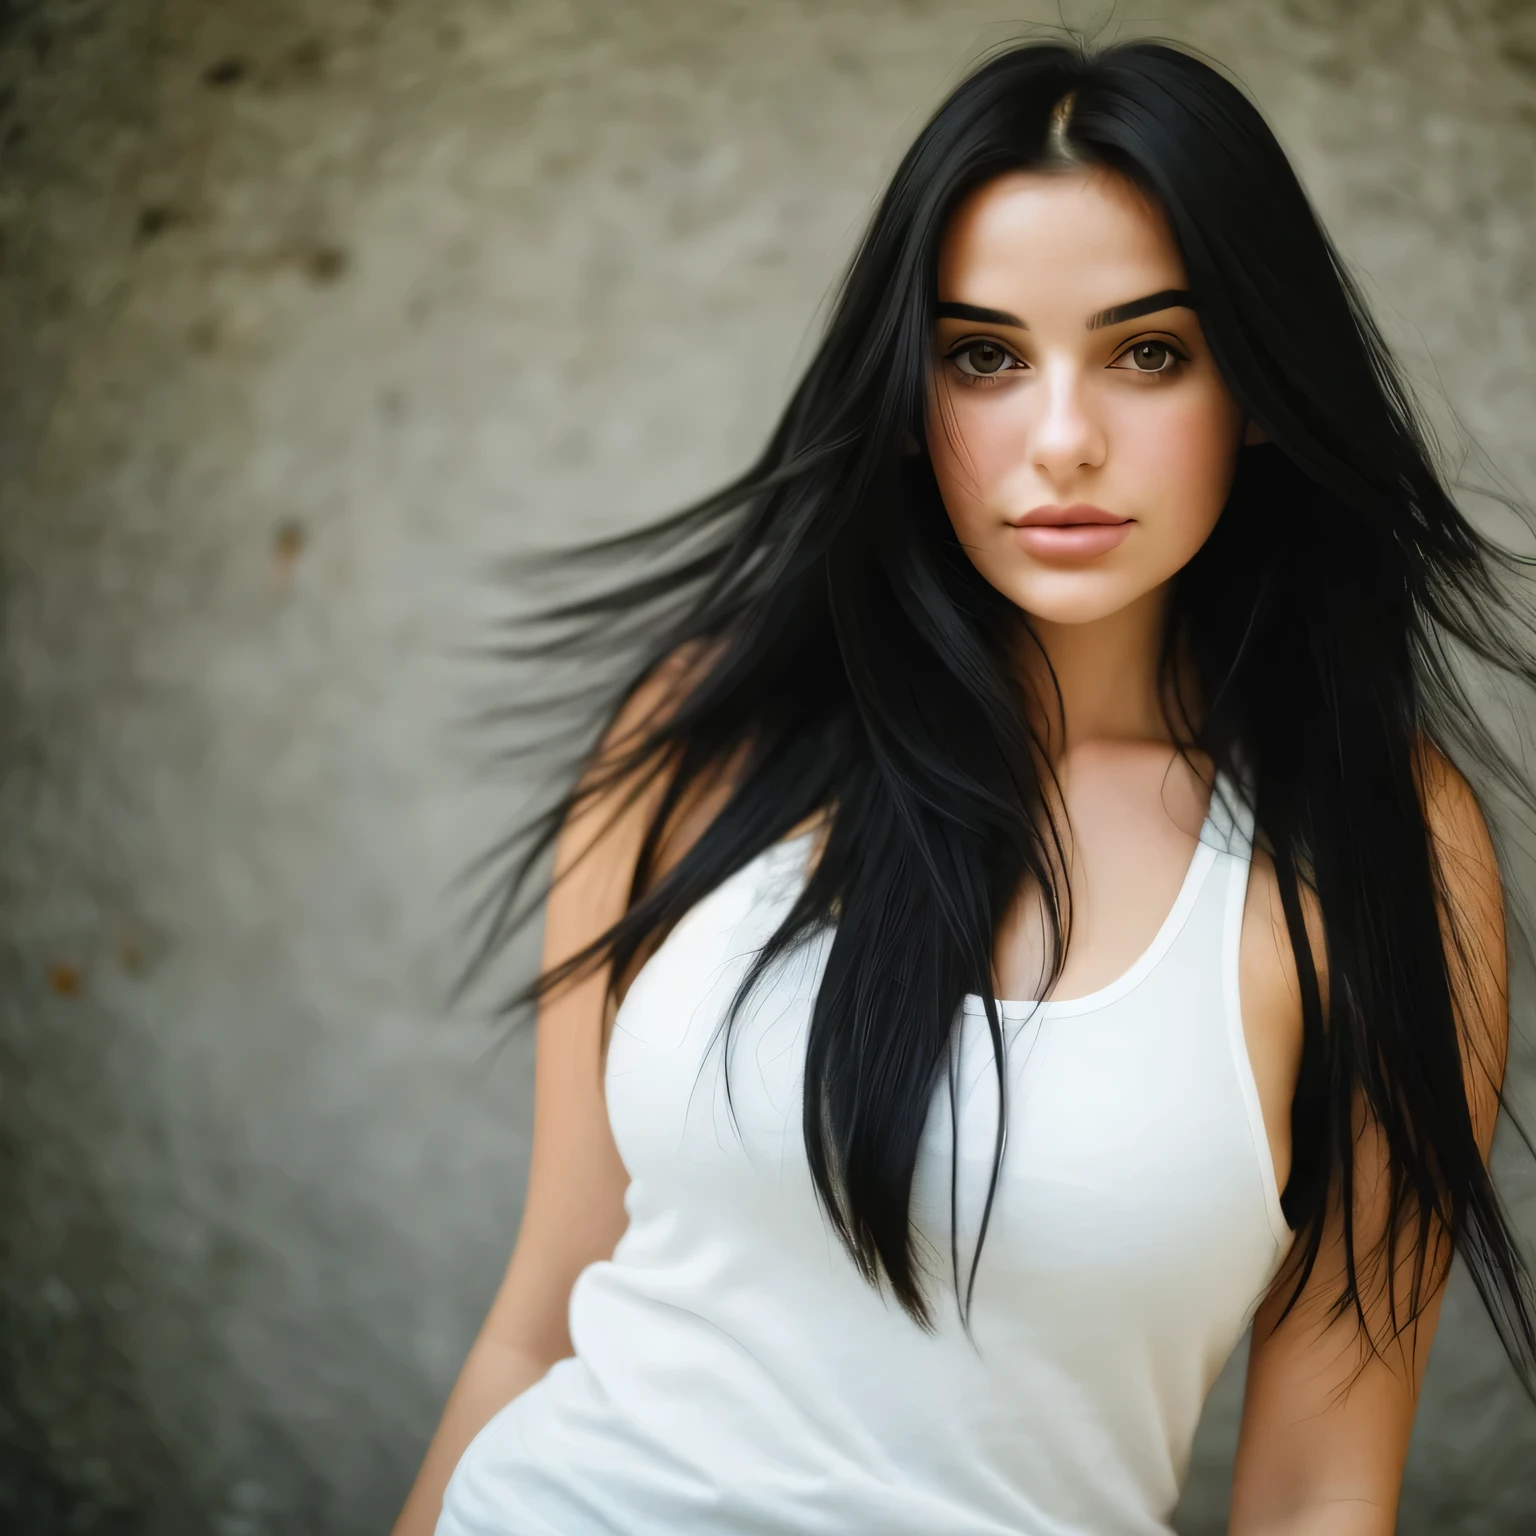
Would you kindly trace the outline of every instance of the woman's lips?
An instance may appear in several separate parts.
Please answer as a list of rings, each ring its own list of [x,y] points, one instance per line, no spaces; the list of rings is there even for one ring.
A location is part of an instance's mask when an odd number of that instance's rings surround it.
[[[1095,557],[1115,548],[1128,536],[1133,522],[1091,505],[1079,504],[1065,507],[1050,506],[1033,509],[1013,525],[1016,541],[1025,552],[1037,558],[1069,560]]]
[[[1118,546],[1129,533],[1131,525],[1129,521],[1116,524],[1020,525],[1015,528],[1015,536],[1020,547],[1028,553],[1042,559],[1086,558],[1103,554]]]

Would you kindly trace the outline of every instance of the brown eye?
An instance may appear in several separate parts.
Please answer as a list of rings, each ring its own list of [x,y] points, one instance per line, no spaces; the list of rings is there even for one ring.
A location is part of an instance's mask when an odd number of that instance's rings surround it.
[[[1017,366],[1016,361],[1006,349],[996,342],[987,340],[978,340],[967,343],[950,354],[951,359],[962,374],[980,378],[992,377]]]
[[[1149,340],[1134,345],[1121,355],[1119,362],[1127,363],[1131,370],[1149,373],[1169,372],[1181,359],[1171,346],[1163,342]]]

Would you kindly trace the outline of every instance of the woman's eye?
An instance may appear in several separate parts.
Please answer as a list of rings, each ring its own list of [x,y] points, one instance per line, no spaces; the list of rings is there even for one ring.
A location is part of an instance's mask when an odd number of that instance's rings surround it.
[[[1169,344],[1150,340],[1137,343],[1127,349],[1116,361],[1116,366],[1123,365],[1134,371],[1149,373],[1169,372],[1184,360]]]
[[[1006,349],[996,342],[979,340],[965,344],[950,354],[950,359],[961,373],[971,378],[990,378],[1018,367],[1018,362]]]

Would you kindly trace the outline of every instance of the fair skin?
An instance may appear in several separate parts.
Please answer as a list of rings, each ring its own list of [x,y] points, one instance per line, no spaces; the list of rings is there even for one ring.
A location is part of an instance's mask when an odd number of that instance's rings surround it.
[[[1205,808],[1204,763],[1186,764],[1174,749],[1158,696],[1155,662],[1170,580],[1204,542],[1220,513],[1243,440],[1258,440],[1221,381],[1193,309],[1178,304],[1121,320],[1105,311],[1188,286],[1180,255],[1158,211],[1112,175],[1075,171],[1004,176],[975,192],[953,219],[941,250],[939,301],[972,310],[939,318],[926,445],[955,530],[980,572],[1027,615],[1061,691],[1061,713],[1042,712],[1071,904],[1071,938],[1053,996],[1083,995],[1119,975],[1152,938],[1183,879]],[[595,975],[549,999],[539,1014],[533,1155],[524,1218],[512,1259],[395,1528],[395,1536],[428,1536],[457,1458],[490,1416],[572,1351],[565,1315],[574,1279],[587,1264],[610,1256],[624,1225],[625,1172],[609,1130],[600,1072],[612,1005],[606,976]],[[1255,1321],[1230,1523],[1234,1536],[1381,1536],[1391,1532],[1417,1395],[1439,1308],[1438,1290],[1414,1326],[1375,1357],[1362,1352],[1356,1327],[1321,1315],[1337,1286],[1340,1222],[1326,1228],[1323,1257],[1296,1310],[1280,1323],[1284,1273]],[[1475,1128],[1487,1155],[1507,1037],[1501,891],[1487,832],[1467,786],[1442,758],[1426,750],[1420,767],[1427,817],[1443,857],[1451,901],[1483,943],[1480,962],[1458,991]],[[1242,1017],[1278,1182],[1283,1188],[1291,1160],[1289,1112],[1301,1050],[1300,986],[1271,865],[1255,856],[1239,951]],[[620,916],[658,786],[617,817],[607,805],[590,806],[563,831],[545,926],[545,965],[574,954]],[[996,982],[1002,997],[1034,996],[1045,956],[1038,893],[1024,890],[996,939]],[[1085,552],[1079,535],[1016,527],[1027,513],[1089,504],[1122,523],[1112,548]],[[1367,1244],[1380,1215],[1381,1149],[1362,1118],[1356,1229]],[[666,858],[678,858],[716,809],[706,797],[670,828]],[[1368,1316],[1380,1327],[1389,1293],[1384,1284],[1367,1291]],[[665,690],[662,684],[614,728],[622,737]],[[1026,683],[1042,681],[1042,654],[1020,657]]]

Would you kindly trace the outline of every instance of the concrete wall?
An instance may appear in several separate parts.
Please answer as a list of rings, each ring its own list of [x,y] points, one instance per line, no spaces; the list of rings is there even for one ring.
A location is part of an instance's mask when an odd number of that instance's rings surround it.
[[[30,1532],[365,1533],[389,1522],[515,1233],[526,1159],[531,1055],[475,1009],[443,1003],[463,947],[453,875],[517,815],[527,779],[485,774],[463,719],[497,674],[463,656],[497,606],[493,556],[663,509],[737,468],[761,440],[870,199],[927,107],[974,53],[1058,9],[930,0],[263,0],[13,0],[0,7],[0,573],[4,622],[0,690],[0,1500],[0,1527]],[[1536,351],[1536,11],[1527,0],[1124,0],[1109,28],[1184,36],[1236,67],[1270,113],[1420,377],[1444,394],[1518,489],[1536,494],[1530,403]],[[1402,1529],[1514,1534],[1536,1503],[1536,1429],[1468,1296],[1456,1291],[1431,1366]],[[1216,1531],[1235,1402],[1228,1379],[1213,1406],[1185,1516],[1188,1532]],[[1068,20],[1091,28],[1111,7],[1066,6]]]

